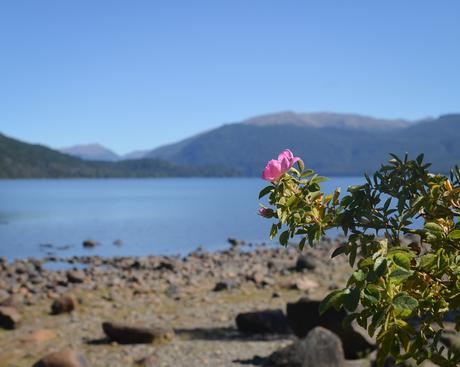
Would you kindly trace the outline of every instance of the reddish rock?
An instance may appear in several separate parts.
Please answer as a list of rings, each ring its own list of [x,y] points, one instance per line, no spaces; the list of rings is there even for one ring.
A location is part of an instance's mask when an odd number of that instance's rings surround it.
[[[40,360],[33,365],[33,367],[89,367],[89,365],[85,358],[81,355],[72,350],[68,349],[65,349],[60,351],[48,354]]]
[[[51,330],[44,329],[40,329],[32,332],[22,338],[21,341],[25,343],[29,343],[40,344],[46,342],[55,338],[56,336],[55,332]]]

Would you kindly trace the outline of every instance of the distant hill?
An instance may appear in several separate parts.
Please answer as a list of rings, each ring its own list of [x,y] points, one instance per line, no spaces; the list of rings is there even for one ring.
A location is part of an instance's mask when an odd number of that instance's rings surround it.
[[[83,145],[76,145],[71,147],[63,148],[59,149],[60,152],[74,156],[80,158],[84,160],[99,161],[116,161],[120,159],[120,158],[117,154],[105,147],[96,143],[91,144]]]
[[[143,159],[122,161],[118,162],[86,161],[54,150],[41,145],[29,144],[0,134],[0,178],[46,178],[79,177],[97,178],[106,177],[177,177],[200,176],[225,176],[237,174],[234,170],[216,166],[182,166],[157,159]]]
[[[257,117],[238,123],[228,124],[182,141],[155,149],[149,153],[147,157],[162,159],[179,164],[190,165],[194,163],[220,165],[238,170],[248,176],[259,176],[267,161],[278,154],[282,149],[289,148],[297,155],[302,157],[307,165],[324,174],[333,175],[353,175],[372,171],[388,159],[388,152],[402,154],[407,151],[413,157],[423,152],[436,170],[446,172],[453,166],[460,163],[460,114],[452,114],[415,123],[403,120],[387,120],[355,115],[346,115],[326,113],[308,114],[299,114],[289,112]]]
[[[258,126],[267,126],[294,125],[304,127],[327,128],[362,129],[363,130],[379,130],[396,129],[409,126],[415,123],[410,121],[401,119],[392,120],[386,119],[380,119],[372,117],[355,114],[343,114],[326,112],[308,113],[296,113],[289,111],[259,116],[244,121],[241,123]]]
[[[134,159],[140,159],[145,157],[150,151],[151,150],[137,150],[132,152],[131,152],[124,155],[119,158],[125,160]]]

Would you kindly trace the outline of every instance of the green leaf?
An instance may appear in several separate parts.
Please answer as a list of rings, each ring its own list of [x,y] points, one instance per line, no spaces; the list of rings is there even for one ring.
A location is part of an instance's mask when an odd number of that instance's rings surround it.
[[[363,297],[369,301],[370,303],[374,304],[380,301],[381,297],[380,291],[377,286],[373,285],[374,284],[370,284],[364,289],[363,293]]]
[[[377,277],[378,277],[382,276],[385,272],[387,268],[387,262],[386,258],[382,257],[378,257],[375,261],[374,265],[374,269],[373,269]]]
[[[445,233],[442,227],[438,224],[433,222],[429,222],[425,224],[425,228],[431,232]]]
[[[357,287],[350,289],[350,292],[343,297],[343,304],[346,310],[350,312],[354,312],[359,304],[361,290]]]
[[[265,196],[269,193],[273,191],[274,190],[274,186],[272,185],[268,185],[270,186],[267,186],[260,191],[259,195],[259,199],[260,199]]]
[[[396,315],[404,318],[409,317],[418,306],[418,301],[414,298],[410,296],[407,293],[403,292],[397,295],[393,300],[392,304]]]
[[[411,258],[407,253],[399,252],[400,253],[396,253],[393,257],[393,260],[395,264],[403,268],[403,269],[410,270],[411,268]]]
[[[454,230],[450,232],[448,236],[449,239],[456,240],[460,239],[460,230]]]
[[[365,280],[366,278],[366,273],[364,273],[364,271],[360,269],[358,269],[353,273],[353,277],[354,277],[356,281],[361,282]]]
[[[344,245],[340,246],[334,250],[331,256],[331,258],[333,258],[339,255],[347,252],[347,246],[342,246]]]
[[[338,307],[340,302],[342,298],[345,294],[345,290],[335,290],[326,296],[322,302],[320,303],[319,310],[319,314],[321,315],[323,314],[332,306]]]
[[[399,268],[390,273],[390,278],[392,279],[398,283],[403,281],[413,275],[413,273],[412,271],[408,271],[404,269],[400,268]]]
[[[272,224],[272,226],[270,232],[270,238],[271,240],[276,237],[278,230],[278,228],[276,224]]]
[[[287,230],[283,232],[282,232],[279,238],[279,242],[284,246],[286,246],[288,244],[289,236],[289,231]]]

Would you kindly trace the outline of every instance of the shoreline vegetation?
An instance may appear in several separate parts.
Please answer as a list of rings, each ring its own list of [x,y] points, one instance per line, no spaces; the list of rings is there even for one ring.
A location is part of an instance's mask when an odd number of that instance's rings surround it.
[[[306,366],[300,361],[308,356],[318,363],[332,357],[340,366],[371,366],[375,355],[373,344],[358,327],[345,329],[340,325],[344,315],[339,312],[331,312],[327,318],[318,316],[319,301],[331,290],[343,286],[349,273],[349,266],[345,258],[330,259],[330,254],[345,238],[333,239],[324,238],[315,250],[302,253],[293,245],[287,248],[247,244],[243,241],[231,239],[229,248],[215,252],[207,252],[200,248],[184,257],[174,256],[114,257],[85,256],[66,258],[23,259],[10,262],[3,257],[0,262],[0,366],[31,366],[43,357],[49,355],[38,366],[48,366],[56,358],[77,360],[79,356],[87,361],[70,365],[75,367],[92,366],[229,366],[257,365],[276,366]],[[311,351],[312,347],[319,339],[326,343],[326,355]],[[61,270],[49,270],[47,265],[58,262]],[[61,351],[57,356],[50,353]]]

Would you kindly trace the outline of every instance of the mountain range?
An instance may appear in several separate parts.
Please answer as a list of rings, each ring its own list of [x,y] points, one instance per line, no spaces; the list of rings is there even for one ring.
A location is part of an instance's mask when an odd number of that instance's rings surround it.
[[[226,124],[178,142],[150,150],[143,150],[120,156],[109,149],[96,144],[76,146],[58,151],[17,141],[0,134],[0,177],[98,177],[192,175],[230,175],[259,176],[267,161],[275,156],[282,150],[288,148],[304,159],[307,166],[325,175],[354,175],[371,172],[388,159],[388,153],[403,154],[407,151],[412,158],[424,152],[427,161],[431,161],[435,170],[443,172],[460,163],[460,114],[452,114],[416,121],[400,119],[388,120],[353,114],[280,112],[251,118],[237,123]],[[11,154],[11,146],[18,155]]]
[[[258,176],[268,160],[276,156],[282,150],[288,148],[304,159],[306,166],[314,169],[322,174],[335,175],[357,175],[377,169],[381,163],[387,161],[389,153],[403,154],[407,151],[412,158],[421,153],[425,153],[427,160],[433,162],[434,169],[445,172],[454,166],[460,164],[460,114],[452,114],[420,121],[392,120],[377,119],[363,116],[326,113],[308,114],[297,114],[290,112],[255,117],[240,123],[227,124],[218,128],[182,141],[152,150],[146,157],[162,159],[179,164],[191,164],[195,163],[223,165],[237,170],[247,176]]]

